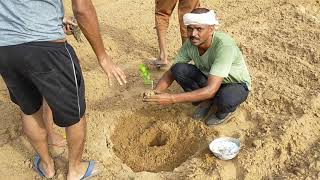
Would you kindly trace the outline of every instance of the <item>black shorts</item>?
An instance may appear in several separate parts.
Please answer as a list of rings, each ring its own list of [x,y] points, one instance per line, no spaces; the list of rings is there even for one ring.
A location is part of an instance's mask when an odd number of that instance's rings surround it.
[[[39,42],[33,42],[17,45],[0,47],[0,73],[6,84],[12,101],[19,106],[23,113],[30,115],[38,111],[42,105],[43,98],[46,100],[52,111],[55,124],[61,127],[66,127],[77,123],[84,114],[85,112],[85,91],[83,78],[78,59],[72,47],[67,43]]]

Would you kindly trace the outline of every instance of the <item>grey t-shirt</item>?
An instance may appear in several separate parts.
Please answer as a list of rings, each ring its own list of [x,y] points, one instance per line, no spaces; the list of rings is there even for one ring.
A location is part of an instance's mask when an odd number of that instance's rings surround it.
[[[29,42],[50,41],[62,39],[65,37],[62,21],[64,15],[63,4],[62,0],[0,0],[0,46],[4,46],[15,45]]]

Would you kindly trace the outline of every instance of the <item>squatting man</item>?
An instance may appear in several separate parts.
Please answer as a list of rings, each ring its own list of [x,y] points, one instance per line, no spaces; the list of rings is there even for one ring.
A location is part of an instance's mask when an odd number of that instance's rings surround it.
[[[216,125],[226,121],[232,116],[239,105],[246,100],[251,86],[251,79],[243,57],[241,52],[232,38],[225,33],[216,30],[219,23],[214,12],[205,8],[197,8],[183,16],[183,21],[187,28],[188,39],[183,45],[179,51],[171,68],[163,74],[159,81],[154,89],[155,95],[146,96],[142,101],[163,105],[167,105],[177,103],[183,103],[190,102],[197,107],[192,115],[194,119],[202,119],[206,117],[206,125]],[[183,88],[184,93],[171,94],[163,92],[171,85],[174,80]],[[209,114],[211,108],[216,107],[216,112]]]

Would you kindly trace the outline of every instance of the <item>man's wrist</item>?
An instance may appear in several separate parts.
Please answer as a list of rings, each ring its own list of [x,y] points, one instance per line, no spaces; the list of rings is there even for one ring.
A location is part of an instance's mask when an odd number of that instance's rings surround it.
[[[157,86],[152,90],[157,94],[160,94],[162,91],[159,90]]]
[[[104,53],[102,54],[98,56],[97,55],[98,60],[100,63],[101,64],[106,64],[110,63],[111,60],[107,53]]]
[[[174,95],[170,95],[171,100],[172,104],[175,104],[176,102],[176,100]]]

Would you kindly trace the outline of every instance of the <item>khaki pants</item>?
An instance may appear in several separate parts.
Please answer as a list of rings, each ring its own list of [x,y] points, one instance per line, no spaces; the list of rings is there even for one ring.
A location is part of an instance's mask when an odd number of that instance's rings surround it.
[[[157,29],[161,31],[162,30],[167,30],[167,29],[169,25],[169,19],[178,1],[179,1],[178,8],[178,12],[180,28],[181,35],[182,39],[188,38],[187,37],[187,32],[186,28],[183,23],[183,15],[190,12],[194,9],[200,6],[200,0],[155,0],[155,24]]]

